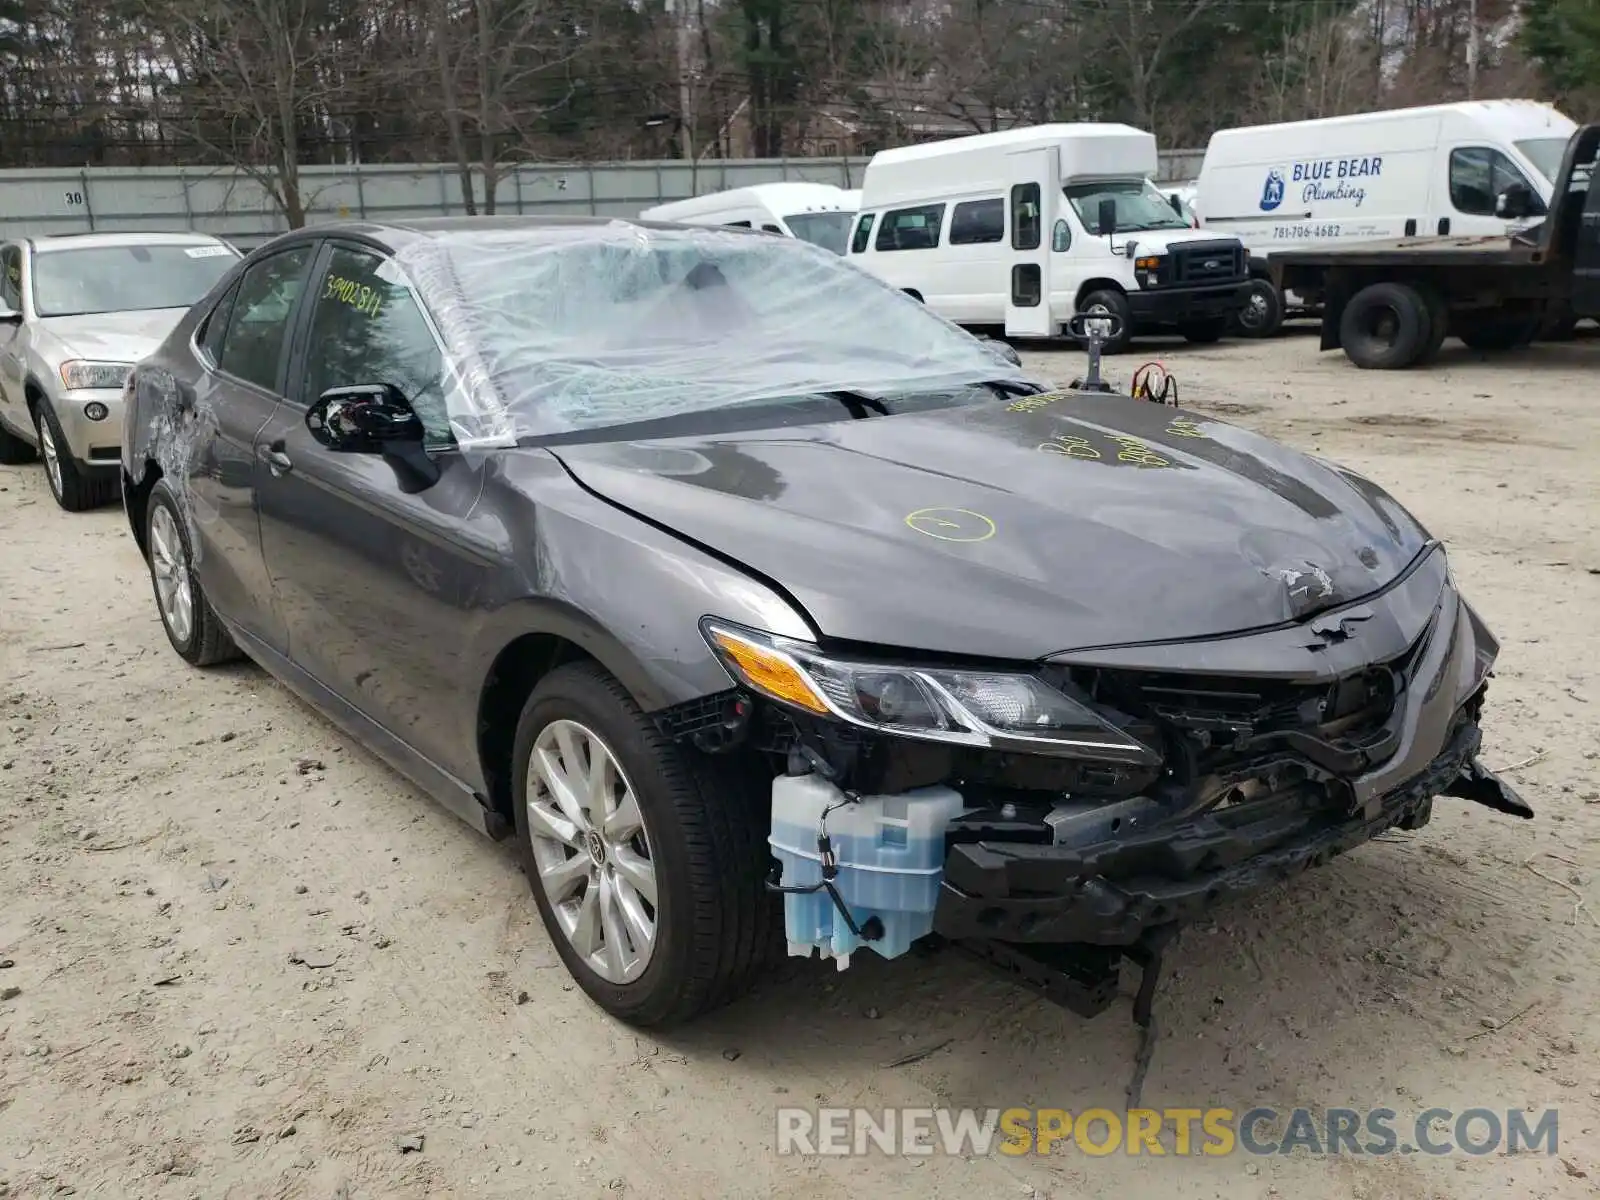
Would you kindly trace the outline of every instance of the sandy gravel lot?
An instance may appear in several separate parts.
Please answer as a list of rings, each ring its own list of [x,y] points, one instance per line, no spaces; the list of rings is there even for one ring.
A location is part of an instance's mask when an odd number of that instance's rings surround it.
[[[1600,337],[1484,362],[1454,343],[1430,371],[1361,374],[1302,334],[1264,343],[1158,347],[1180,380],[1184,405],[1268,431],[1372,474],[1449,542],[1462,584],[1505,643],[1487,719],[1487,760],[1512,774],[1540,815],[1525,823],[1446,799],[1425,831],[1388,838],[1181,936],[1158,1007],[1164,1026],[1144,1096],[1151,1106],[1390,1106],[1406,1119],[1425,1108],[1560,1106],[1561,1153],[1366,1159],[1084,1157],[829,1161],[776,1156],[773,1109],[780,1104],[1119,1106],[1136,1040],[1124,1006],[1086,1023],[953,957],[859,962],[843,976],[812,963],[780,963],[757,995],[669,1040],[636,1037],[592,1008],[558,965],[510,852],[476,837],[251,666],[194,672],[169,650],[120,510],[70,517],[51,504],[39,466],[0,470],[0,995],[0,1197],[580,1197],[1119,1197],[1125,1200],[1592,1196],[1600,1179],[1600,895],[1600,442]],[[1081,355],[1029,355],[1063,383],[1082,367]],[[908,1066],[894,1060],[939,1042],[942,1049]],[[1122,383],[1141,355],[1107,363]],[[396,1139],[415,1133],[424,1148],[403,1154]]]

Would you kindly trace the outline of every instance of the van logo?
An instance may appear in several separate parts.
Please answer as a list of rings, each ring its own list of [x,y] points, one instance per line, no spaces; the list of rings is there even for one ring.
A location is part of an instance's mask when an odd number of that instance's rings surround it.
[[[1210,270],[1216,269],[1221,265],[1220,260],[1214,259],[1206,260],[1203,265],[1205,269]]]
[[[1281,168],[1274,167],[1270,169],[1265,182],[1259,208],[1263,211],[1272,211],[1280,207],[1284,199],[1286,188],[1284,172]]]

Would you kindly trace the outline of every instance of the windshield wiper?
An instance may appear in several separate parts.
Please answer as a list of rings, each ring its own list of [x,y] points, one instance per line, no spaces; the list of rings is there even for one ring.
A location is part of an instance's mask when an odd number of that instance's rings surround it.
[[[1034,384],[1018,380],[1003,379],[983,380],[980,386],[986,386],[1003,396],[1026,396],[1039,394],[1046,389]]]
[[[853,419],[866,419],[868,408],[884,416],[891,415],[891,410],[882,398],[854,390],[829,390],[818,394],[834,398],[842,402],[850,412]]]

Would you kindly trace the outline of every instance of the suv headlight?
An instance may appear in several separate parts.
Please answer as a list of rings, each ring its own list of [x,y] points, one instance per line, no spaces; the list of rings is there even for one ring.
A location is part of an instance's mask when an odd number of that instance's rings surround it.
[[[70,360],[61,364],[60,375],[64,386],[69,390],[94,389],[123,389],[134,364],[127,363],[81,360]]]
[[[706,639],[735,680],[765,698],[794,709],[893,736],[1026,753],[1154,766],[1162,757],[1085,706],[1030,674],[949,669],[851,660],[824,654],[817,646],[706,619],[701,626]]]

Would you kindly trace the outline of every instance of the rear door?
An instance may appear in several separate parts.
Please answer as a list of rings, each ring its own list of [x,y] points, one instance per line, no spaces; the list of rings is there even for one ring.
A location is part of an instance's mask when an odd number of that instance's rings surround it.
[[[1049,236],[1057,206],[1057,151],[1054,146],[1013,153],[1007,157],[1009,192],[1007,200],[1009,250],[1004,285],[1006,296],[1004,320],[1007,337],[1048,337],[1057,333],[1057,324],[1052,316]]]
[[[203,369],[192,395],[181,397],[180,426],[168,436],[163,468],[168,476],[181,472],[180,499],[185,506],[195,544],[195,571],[209,600],[218,612],[278,653],[284,652],[287,631],[275,606],[263,556],[257,502],[256,435],[278,408],[285,385],[290,328],[314,258],[317,243],[306,240],[256,261],[219,301],[196,336]]]

